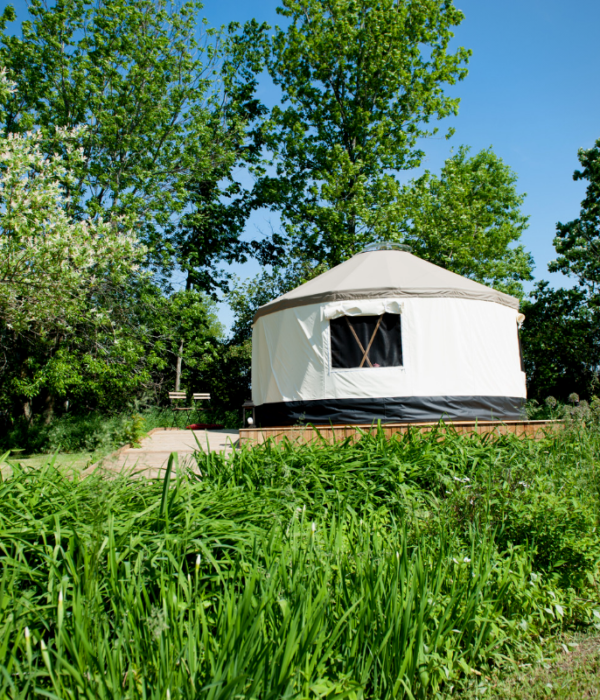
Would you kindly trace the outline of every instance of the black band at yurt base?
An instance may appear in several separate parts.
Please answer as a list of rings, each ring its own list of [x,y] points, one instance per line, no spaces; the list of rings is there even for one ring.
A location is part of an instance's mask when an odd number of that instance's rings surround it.
[[[472,396],[411,396],[405,397],[330,399],[263,404],[256,407],[255,411],[257,427],[269,427],[302,424],[370,424],[375,421],[390,422],[434,422],[440,420],[525,420],[525,399],[516,397]]]

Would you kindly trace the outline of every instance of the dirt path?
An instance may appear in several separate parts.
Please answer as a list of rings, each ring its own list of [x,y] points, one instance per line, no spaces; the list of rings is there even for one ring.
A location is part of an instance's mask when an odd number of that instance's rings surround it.
[[[124,448],[106,458],[101,462],[102,466],[114,471],[133,471],[149,477],[158,476],[161,470],[165,468],[169,457],[172,452],[177,452],[180,464],[193,464],[193,453],[201,449],[205,451],[216,451],[228,454],[234,449],[238,439],[238,430],[224,430],[196,431],[166,428],[154,430],[145,438],[141,442],[141,448]]]

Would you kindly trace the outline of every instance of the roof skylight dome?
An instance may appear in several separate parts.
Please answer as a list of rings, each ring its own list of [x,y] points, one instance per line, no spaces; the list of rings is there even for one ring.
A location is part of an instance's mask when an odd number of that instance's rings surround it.
[[[380,241],[371,243],[364,247],[360,253],[364,253],[377,251],[390,250],[396,250],[411,253],[412,251],[411,247],[405,244],[389,241]]]

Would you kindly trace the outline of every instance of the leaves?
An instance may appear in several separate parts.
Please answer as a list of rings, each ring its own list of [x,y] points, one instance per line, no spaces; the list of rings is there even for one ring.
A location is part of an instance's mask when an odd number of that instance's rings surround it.
[[[565,400],[573,391],[588,398],[598,390],[598,365],[600,358],[600,326],[597,306],[589,304],[589,297],[580,289],[551,289],[546,281],[537,284],[522,309],[526,319],[521,332],[525,369],[528,379],[528,392],[531,399],[543,400],[550,395]]]
[[[9,135],[0,140],[0,319],[17,334],[32,328],[44,335],[65,331],[85,314],[92,323],[109,322],[106,310],[87,306],[87,298],[107,282],[118,285],[137,270],[144,252],[131,228],[131,220],[117,219],[107,222],[100,218],[74,221],[68,214],[68,199],[60,182],[72,182],[74,177],[67,161],[76,163],[84,160],[82,153],[72,146],[81,131],[60,130],[65,156],[45,157],[41,148],[42,132]]]
[[[403,188],[400,198],[401,222],[398,233],[393,238],[410,244],[415,254],[447,269],[516,296],[523,296],[522,281],[532,279],[533,258],[521,245],[516,245],[527,226],[528,217],[520,211],[525,197],[516,192],[516,174],[489,148],[469,158],[469,148],[462,146],[444,165],[439,176],[427,172]]]
[[[163,699],[167,687],[180,698],[307,698],[328,697],[425,698],[445,695],[466,696],[472,679],[481,684],[491,671],[550,657],[553,635],[598,618],[596,582],[580,576],[579,560],[590,575],[597,568],[597,460],[600,442],[596,427],[583,433],[567,433],[538,443],[506,435],[493,440],[480,436],[414,432],[389,441],[381,433],[363,436],[356,444],[316,445],[267,444],[224,454],[199,452],[193,473],[172,461],[159,479],[95,473],[81,480],[60,473],[50,461],[37,470],[2,462],[7,477],[0,485],[0,551],[3,575],[0,591],[0,692],[17,697],[40,694]],[[550,575],[554,566],[567,576],[563,579]],[[534,562],[547,564],[547,572],[533,567]]]
[[[588,184],[585,197],[581,204],[581,209],[579,218],[565,224],[559,222],[556,228],[557,234],[553,242],[559,257],[548,265],[551,272],[558,271],[578,277],[580,285],[585,286],[595,295],[600,281],[600,139],[598,139],[592,149],[579,149],[578,157],[583,169],[574,171],[573,180],[587,180]]]
[[[22,24],[22,36],[2,34],[0,59],[17,85],[17,94],[5,103],[7,132],[26,131],[34,126],[40,128],[40,148],[46,154],[63,153],[61,130],[85,127],[76,133],[83,157],[67,161],[74,176],[66,182],[71,214],[80,219],[134,217],[138,236],[147,246],[151,262],[160,269],[171,269],[174,260],[164,238],[175,230],[188,202],[187,184],[195,177],[219,172],[233,159],[229,141],[238,137],[239,123],[221,109],[222,90],[217,78],[220,49],[220,37],[213,31],[197,34],[199,2],[192,0],[178,5],[167,0],[130,2],[119,0],[94,3],[89,0],[65,0],[49,5],[36,0],[29,7],[30,19]]]
[[[63,0],[52,4],[32,1],[20,34],[4,32],[4,22],[15,18],[11,12],[3,14],[0,41],[0,58],[18,89],[1,89],[0,99],[11,163],[5,163],[2,185],[3,222],[0,276],[0,341],[3,354],[1,403],[12,412],[39,410],[41,399],[51,407],[55,399],[68,397],[79,411],[97,407],[114,411],[139,399],[157,399],[170,377],[180,333],[186,337],[186,364],[196,370],[212,355],[219,330],[211,320],[203,290],[213,292],[227,281],[218,271],[220,261],[240,260],[251,248],[238,240],[250,207],[243,191],[230,207],[221,198],[240,194],[231,171],[240,159],[254,159],[247,124],[261,115],[261,104],[254,99],[255,80],[238,66],[235,29],[226,40],[218,31],[199,32],[199,2],[151,2]],[[175,267],[189,274],[187,294],[172,294],[168,283]],[[157,273],[152,282],[137,267]]]
[[[417,145],[418,138],[434,133],[428,122],[457,113],[458,99],[445,96],[444,87],[464,78],[469,52],[461,47],[451,54],[448,49],[453,29],[464,17],[449,1],[433,0],[326,0],[284,0],[280,13],[290,21],[289,27],[275,31],[267,64],[272,79],[282,92],[282,106],[273,108],[266,130],[266,142],[274,155],[276,175],[265,175],[257,184],[257,193],[282,213],[290,257],[335,265],[361,248],[367,242],[390,235],[396,225],[399,185],[393,171],[417,166],[424,155]]]

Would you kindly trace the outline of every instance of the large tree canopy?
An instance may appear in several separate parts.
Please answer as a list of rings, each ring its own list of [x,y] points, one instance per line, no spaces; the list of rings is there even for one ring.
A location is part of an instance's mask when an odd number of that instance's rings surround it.
[[[82,377],[94,363],[97,371],[102,364],[105,386],[110,384],[117,367],[117,381],[123,381],[137,361],[128,333],[123,334],[118,324],[125,289],[137,280],[144,282],[138,271],[143,251],[131,229],[131,220],[115,217],[109,223],[99,216],[81,220],[72,216],[65,190],[76,179],[73,170],[84,158],[75,145],[79,140],[81,130],[56,129],[63,155],[45,156],[41,149],[42,131],[0,137],[0,352],[2,356],[0,405],[21,399],[26,416],[31,415],[31,399],[46,392],[47,412],[51,412],[55,395],[65,395],[68,385],[81,384]],[[0,75],[0,92],[5,98],[15,87],[5,78],[4,69]],[[77,352],[84,345],[84,353]]]
[[[74,401],[80,410],[96,408],[117,411],[135,399],[160,394],[166,379],[171,385],[176,357],[182,338],[186,340],[185,359],[190,369],[201,375],[212,362],[222,333],[206,296],[196,290],[166,295],[139,269],[145,253],[132,229],[133,217],[113,216],[109,222],[98,213],[94,216],[76,216],[68,196],[84,156],[79,147],[85,126],[74,129],[57,128],[54,134],[57,154],[45,155],[43,130],[0,136],[0,410],[23,411],[27,419],[42,408],[49,420],[58,399]],[[0,96],[5,100],[15,89],[2,70],[0,74]]]
[[[240,43],[235,25],[230,32],[208,30],[199,16],[199,1],[143,0],[32,0],[18,33],[5,30],[16,14],[9,6],[0,18],[0,59],[18,89],[0,95],[0,116],[12,159],[10,167],[4,158],[0,195],[6,208],[0,245],[0,351],[4,357],[0,403],[20,405],[27,415],[56,398],[75,400],[81,408],[104,407],[156,393],[181,369],[202,373],[208,345],[221,342],[206,324],[208,302],[205,296],[227,286],[221,263],[240,261],[259,249],[240,238],[254,201],[235,177],[240,165],[256,161],[260,154],[262,105],[255,99],[257,47]],[[134,247],[139,263],[157,273],[162,288],[133,274],[125,281],[123,273],[132,257],[132,229],[145,245]],[[187,291],[172,295],[168,287],[175,270],[185,273]],[[244,36],[262,35],[260,26],[250,22]],[[28,201],[38,207],[33,217]]]
[[[559,257],[549,265],[550,271],[559,271],[569,275],[577,276],[581,285],[587,286],[593,293],[597,293],[600,280],[600,139],[598,139],[593,148],[579,150],[578,157],[583,169],[574,171],[573,180],[588,180],[586,195],[581,204],[580,217],[565,224],[557,223],[557,234],[553,242]]]
[[[287,247],[293,258],[311,259],[331,265],[339,263],[372,239],[388,238],[397,225],[399,184],[393,172],[419,165],[423,155],[417,140],[435,132],[429,121],[457,113],[458,98],[446,96],[444,88],[465,77],[469,51],[459,47],[454,53],[448,51],[453,29],[464,17],[449,0],[284,0],[278,11],[291,22],[286,29],[278,29],[272,39],[266,67],[282,94],[282,104],[272,109],[268,132],[268,144],[274,156],[276,172],[260,179],[257,190],[262,198],[281,211]]]
[[[547,266],[551,272],[559,271],[578,278],[580,288],[551,290],[547,282],[540,282],[524,307],[526,321],[523,330],[523,345],[531,398],[544,398],[550,394],[564,400],[572,392],[587,398],[598,392],[600,361],[600,323],[598,289],[600,281],[600,140],[590,149],[579,149],[578,156],[582,168],[574,172],[573,179],[588,181],[586,195],[581,204],[580,217],[565,224],[559,222],[556,227],[557,233],[553,243],[559,256]]]
[[[410,244],[415,254],[454,272],[512,294],[523,295],[521,281],[531,279],[533,260],[521,245],[514,245],[520,238],[527,225],[528,218],[520,211],[525,196],[516,191],[516,175],[490,148],[482,151],[469,159],[467,147],[461,147],[458,152],[447,160],[439,176],[427,172],[403,188],[399,201],[401,222],[397,234],[391,237]]]
[[[253,81],[240,82],[226,52],[230,42],[219,33],[207,30],[202,37],[202,23],[198,16],[199,2],[192,0],[180,4],[166,0],[57,0],[52,5],[35,0],[29,6],[30,19],[22,22],[21,35],[0,34],[0,58],[18,87],[15,96],[3,102],[6,133],[40,128],[42,149],[47,153],[62,152],[61,129],[85,126],[79,138],[83,159],[68,162],[75,177],[66,184],[72,216],[112,219],[124,215],[136,218],[136,231],[147,247],[151,264],[168,274],[175,266],[189,264],[184,255],[213,272],[215,259],[235,260],[245,251],[238,245],[239,225],[222,245],[212,243],[209,259],[181,246],[182,217],[194,213],[205,220],[212,212],[194,206],[198,183],[209,182],[218,199],[220,193],[216,183],[229,176],[239,159],[243,147],[248,120],[257,114],[252,98]],[[201,272],[196,276],[210,289],[214,280]]]
[[[242,185],[241,171],[246,168],[260,167],[262,163],[263,121],[268,111],[256,97],[258,78],[262,61],[265,26],[252,21],[247,23],[242,34],[235,23],[230,25],[222,53],[224,57],[219,70],[223,85],[223,99],[218,108],[229,152],[227,157],[213,162],[210,168],[197,169],[186,185],[188,206],[169,240],[169,247],[180,270],[185,273],[187,285],[213,293],[218,289],[224,291],[228,289],[229,276],[221,264],[245,261],[250,254],[261,258],[269,252],[265,242],[243,240],[242,235],[251,211],[262,203],[256,199],[251,186]]]

